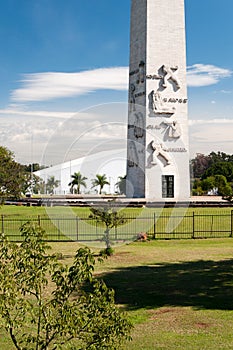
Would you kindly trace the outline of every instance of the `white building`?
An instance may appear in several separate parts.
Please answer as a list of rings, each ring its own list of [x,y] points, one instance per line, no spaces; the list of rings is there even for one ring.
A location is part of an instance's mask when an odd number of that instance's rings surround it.
[[[83,157],[60,164],[35,172],[35,176],[36,175],[42,178],[45,184],[50,176],[54,176],[56,180],[59,180],[60,184],[58,188],[55,189],[55,194],[65,195],[70,193],[70,188],[68,185],[71,181],[71,175],[77,172],[81,172],[82,176],[87,177],[86,184],[87,182],[87,188],[82,188],[82,193],[90,193],[95,194],[96,190],[92,188],[92,184],[91,180],[95,178],[96,174],[105,174],[110,185],[106,185],[103,190],[106,193],[114,194],[117,189],[115,185],[119,181],[118,176],[125,176],[126,172],[126,149],[121,149],[119,150],[111,150],[89,155],[87,157]]]

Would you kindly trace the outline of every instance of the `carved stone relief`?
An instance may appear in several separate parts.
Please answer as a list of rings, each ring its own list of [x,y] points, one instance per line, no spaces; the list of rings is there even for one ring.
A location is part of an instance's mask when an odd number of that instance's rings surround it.
[[[130,108],[130,112],[135,111],[135,86],[134,84],[130,84],[130,94],[129,98]]]
[[[143,114],[140,112],[139,112],[135,114],[134,130],[134,134],[136,138],[142,138],[144,135],[144,121]]]
[[[149,101],[149,105],[150,115],[157,114],[174,114],[176,110],[176,108],[174,107],[167,106],[164,101],[162,97],[161,98],[161,94],[158,90],[156,93],[153,89],[150,94],[148,96]]]
[[[129,144],[128,161],[128,166],[131,167],[138,166],[139,162],[138,154],[137,153],[136,146],[134,142],[135,141],[130,141]]]
[[[159,84],[161,89],[166,89],[168,85],[168,82],[174,84],[174,89],[178,90],[179,89],[181,88],[181,84],[176,74],[177,69],[178,71],[178,66],[174,66],[164,65],[158,69],[158,73],[156,74],[148,74],[146,77],[147,79],[152,80],[160,80],[160,84]]]
[[[168,81],[170,81],[170,80],[175,84],[177,89],[180,89],[181,85],[175,73],[178,69],[178,66],[174,66],[172,67],[167,65],[163,65],[162,68],[162,70],[164,74],[163,78],[162,85],[163,88],[167,88]]]
[[[137,80],[137,84],[144,83],[145,79],[145,64],[142,60],[139,65],[139,68]]]
[[[176,139],[181,137],[181,131],[179,123],[175,120],[168,120],[164,121],[163,120],[162,124],[165,128],[165,137],[169,139]]]
[[[150,150],[151,149],[150,163],[152,166],[157,165],[157,160],[158,158],[161,159],[165,167],[171,164],[168,155],[166,154],[166,150],[161,143],[156,143],[153,139],[149,145]]]

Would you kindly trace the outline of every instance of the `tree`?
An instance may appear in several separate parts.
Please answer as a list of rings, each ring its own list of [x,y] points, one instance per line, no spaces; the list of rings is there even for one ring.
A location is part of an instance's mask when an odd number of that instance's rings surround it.
[[[81,186],[85,187],[86,189],[86,182],[87,178],[83,176],[82,175],[80,172],[76,172],[70,177],[73,179],[68,185],[72,187],[70,189],[72,194],[74,191],[75,193],[80,194],[81,192]]]
[[[218,151],[217,153],[213,152],[212,151],[209,155],[210,161],[210,165],[211,165],[218,162],[233,162],[233,155],[230,155],[223,152]]]
[[[22,193],[25,194],[30,191],[31,192],[35,194],[43,193],[45,185],[43,179],[38,176],[34,174],[28,173],[30,172],[25,172],[24,177],[24,182],[22,188]]]
[[[121,176],[117,177],[120,179],[119,180],[116,184],[115,186],[119,189],[120,194],[126,194],[126,175],[122,177]]]
[[[230,185],[229,185],[225,176],[221,175],[215,175],[214,178],[215,187],[218,188],[218,194],[224,196],[230,196],[232,194],[232,190]]]
[[[203,174],[208,168],[210,165],[210,161],[211,163],[210,157],[200,153],[198,153],[195,158],[191,160],[191,166],[194,178],[200,178]]]
[[[204,179],[210,176],[221,175],[222,175],[226,178],[228,182],[232,182],[233,180],[233,162],[215,162],[217,163],[213,163],[204,173],[203,172],[202,179]]]
[[[105,224],[105,229],[103,239],[106,245],[106,249],[105,252],[107,255],[111,255],[112,253],[110,235],[110,230],[113,228],[123,224],[127,222],[127,220],[123,216],[119,214],[117,210],[115,210],[110,204],[106,206],[101,208],[92,207],[90,210],[92,214],[90,217],[94,217],[97,221]]]
[[[209,176],[211,177],[208,177],[205,179],[199,182],[201,182],[201,187],[204,192],[207,192],[213,189],[214,189],[215,185],[215,177],[213,176]]]
[[[99,174],[97,174],[95,179],[92,180],[92,188],[100,186],[99,187],[99,194],[102,194],[102,190],[105,185],[110,185],[110,184],[107,180],[107,178],[105,174],[101,175]]]
[[[88,248],[82,248],[78,250],[72,265],[68,267],[58,262],[56,255],[48,254],[49,247],[45,242],[45,235],[43,229],[27,223],[20,228],[23,240],[21,244],[10,243],[2,234],[0,238],[0,324],[5,327],[14,346],[18,350],[52,350],[66,348],[80,350],[88,349],[92,350],[103,349],[118,349],[121,342],[129,338],[130,324],[125,317],[114,304],[114,292],[108,288],[103,282],[93,277],[95,258]]]
[[[6,198],[10,197],[15,198],[19,198],[21,194],[24,181],[24,173],[23,166],[18,163],[14,160],[14,156],[12,152],[6,148],[0,146],[0,201],[4,201]]]
[[[50,176],[47,180],[46,187],[46,191],[51,194],[54,194],[55,187],[56,188],[59,186],[60,182],[59,180],[55,180],[55,177],[54,176]]]
[[[206,178],[210,176],[219,175],[223,175],[227,178],[228,182],[232,181],[233,171],[233,155],[230,155],[223,152],[212,152],[208,155],[201,154],[197,154],[195,158],[191,160],[191,164],[193,169],[193,174],[194,178],[202,178],[202,179]]]

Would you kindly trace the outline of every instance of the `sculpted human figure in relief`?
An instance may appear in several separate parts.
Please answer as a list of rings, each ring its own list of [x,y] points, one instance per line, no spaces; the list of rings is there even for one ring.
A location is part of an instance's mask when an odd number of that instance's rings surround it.
[[[173,107],[170,108],[166,106],[163,100],[159,91],[155,92],[156,91],[152,90],[148,97],[149,99],[149,105],[150,113],[165,114],[174,114],[176,109]]]
[[[157,157],[159,156],[163,158],[163,159],[166,163],[166,165],[170,165],[171,164],[169,160],[165,150],[163,149],[163,145],[161,143],[157,143],[153,140],[152,139],[150,146],[151,144],[152,152],[152,157],[151,164],[153,165],[157,165]]]
[[[162,68],[164,74],[162,86],[165,88],[167,88],[167,84],[169,80],[172,80],[176,85],[177,89],[180,89],[181,86],[179,81],[174,72],[178,70],[178,66],[175,66],[171,67],[167,65],[163,65]]]
[[[135,111],[135,86],[134,84],[130,84],[130,96],[129,100],[130,106],[130,112]]]
[[[138,73],[137,84],[144,83],[145,79],[145,64],[142,60],[139,65],[139,71]]]
[[[130,141],[129,145],[128,160],[128,166],[131,167],[138,166],[139,160],[135,144],[133,141]]]
[[[134,130],[134,134],[136,138],[142,138],[144,135],[144,125],[143,114],[140,112],[139,112],[135,114]]]
[[[163,120],[163,124],[167,127],[166,128],[165,134],[167,132],[168,137],[171,138],[177,139],[178,138],[181,136],[181,132],[179,123],[175,120],[171,120],[167,121],[168,120],[164,121]]]

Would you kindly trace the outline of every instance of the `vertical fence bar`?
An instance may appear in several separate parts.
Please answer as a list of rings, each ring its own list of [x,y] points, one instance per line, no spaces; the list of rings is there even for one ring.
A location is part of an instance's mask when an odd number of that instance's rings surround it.
[[[80,240],[79,239],[79,219],[80,218],[76,217],[76,241]]]
[[[3,235],[4,233],[4,215],[1,215],[1,229]]]
[[[117,232],[117,226],[115,226],[115,240],[116,242],[118,237]]]
[[[60,220],[59,219],[57,220],[58,226],[57,224],[58,234],[58,240],[60,240]]]
[[[195,239],[195,212],[193,212],[192,219],[192,228],[193,230],[192,235],[192,239]]]
[[[156,239],[156,213],[154,213],[153,216],[153,239]]]
[[[231,228],[230,237],[233,237],[233,210],[231,210]]]
[[[210,232],[212,237],[213,233],[214,221],[214,215],[211,215],[211,231]]]

